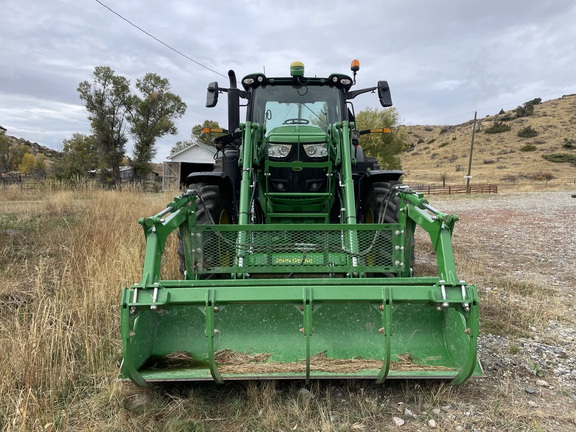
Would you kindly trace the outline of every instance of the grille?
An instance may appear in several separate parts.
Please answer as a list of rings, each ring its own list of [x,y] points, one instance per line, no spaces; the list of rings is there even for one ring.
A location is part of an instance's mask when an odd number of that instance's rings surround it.
[[[334,225],[304,225],[294,229],[286,230],[286,225],[252,225],[240,227],[236,225],[198,225],[192,231],[192,260],[194,272],[198,274],[229,273],[342,273],[355,272],[394,273],[403,270],[403,235],[398,224],[339,226],[336,230]]]

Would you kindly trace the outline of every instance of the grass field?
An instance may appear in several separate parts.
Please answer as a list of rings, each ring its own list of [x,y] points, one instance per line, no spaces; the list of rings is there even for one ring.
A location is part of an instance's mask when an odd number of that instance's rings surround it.
[[[145,390],[117,380],[121,359],[121,345],[119,335],[119,289],[140,279],[144,245],[141,227],[136,222],[139,217],[151,215],[162,209],[172,198],[173,194],[147,194],[131,191],[23,191],[4,189],[0,191],[0,382],[0,428],[4,431],[157,431],[290,431],[366,431],[395,429],[395,416],[404,420],[403,430],[478,430],[523,431],[566,430],[576,430],[574,402],[566,389],[541,393],[542,398],[534,408],[523,389],[526,377],[532,379],[530,371],[492,375],[455,388],[441,382],[413,381],[396,381],[380,386],[364,381],[338,382],[314,382],[308,390],[299,382],[261,382],[235,383],[218,386],[211,384],[191,384],[165,385]],[[550,320],[565,321],[565,309],[543,308],[559,301],[536,280],[529,283],[516,280],[508,273],[490,271],[491,257],[471,254],[469,241],[457,245],[459,269],[467,280],[496,287],[507,296],[486,295],[481,298],[483,330],[510,339],[505,345],[510,357],[526,363],[516,338],[528,336],[532,327],[541,333]],[[170,257],[165,272],[177,272],[177,261]],[[425,258],[429,252],[422,248],[421,255]]]

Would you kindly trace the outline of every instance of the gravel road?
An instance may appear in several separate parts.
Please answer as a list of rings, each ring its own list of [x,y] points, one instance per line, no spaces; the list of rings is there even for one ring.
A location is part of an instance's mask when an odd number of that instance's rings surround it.
[[[484,318],[482,305],[511,305],[510,316],[514,315],[516,307],[533,317],[535,322],[517,322],[523,334],[493,334],[481,331],[479,342],[479,354],[486,376],[470,386],[479,386],[486,399],[502,393],[502,403],[518,406],[518,413],[525,412],[527,416],[538,414],[535,422],[540,426],[521,430],[576,430],[576,309],[574,303],[576,291],[576,200],[571,192],[536,192],[475,196],[429,196],[430,204],[444,212],[461,216],[454,233],[457,267],[464,269],[466,280],[478,284],[481,306],[481,322]],[[494,425],[494,420],[483,422],[459,422],[467,428],[458,430],[485,430],[478,425]],[[494,407],[487,402],[483,408],[482,403],[473,410],[485,416]],[[456,417],[463,416],[464,405],[454,408]],[[510,319],[505,309],[501,319]],[[526,286],[526,295],[521,293]],[[513,293],[509,287],[516,287]]]

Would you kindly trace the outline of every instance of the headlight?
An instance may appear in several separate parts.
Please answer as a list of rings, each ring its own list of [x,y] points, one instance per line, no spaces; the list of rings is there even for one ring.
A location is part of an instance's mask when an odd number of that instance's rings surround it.
[[[282,158],[287,156],[290,152],[292,145],[280,144],[269,144],[268,147],[268,153],[269,157]]]
[[[325,157],[328,155],[327,144],[309,144],[307,145],[303,145],[304,150],[307,156],[312,158],[316,158]]]

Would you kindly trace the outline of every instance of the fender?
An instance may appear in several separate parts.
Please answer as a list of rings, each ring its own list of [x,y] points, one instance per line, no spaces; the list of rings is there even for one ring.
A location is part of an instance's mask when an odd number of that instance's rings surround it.
[[[231,188],[228,190],[234,190],[233,181],[230,176],[222,172],[195,172],[190,174],[186,178],[186,184],[189,189],[193,185],[201,183],[216,185]]]

